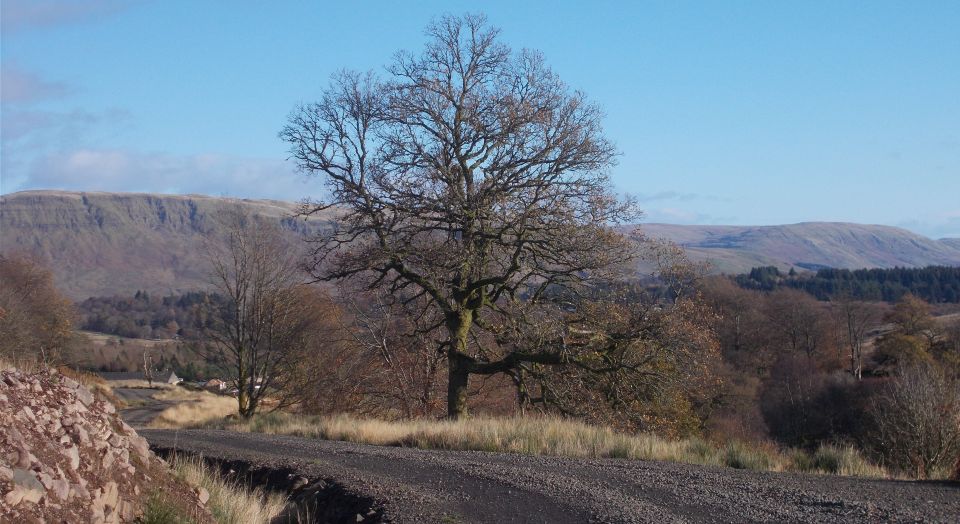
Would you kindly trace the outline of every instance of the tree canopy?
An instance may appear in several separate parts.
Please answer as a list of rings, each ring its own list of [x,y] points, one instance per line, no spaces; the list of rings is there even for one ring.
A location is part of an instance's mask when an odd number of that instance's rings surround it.
[[[318,102],[296,108],[281,133],[301,171],[323,178],[328,197],[305,207],[306,214],[332,209],[339,216],[338,225],[315,240],[312,273],[319,280],[366,279],[370,287],[382,286],[436,314],[438,322],[424,329],[436,331],[437,350],[446,353],[449,368],[448,413],[454,417],[465,414],[468,376],[506,372],[527,363],[562,364],[574,357],[564,352],[561,336],[531,352],[506,343],[505,331],[533,305],[543,305],[547,290],[582,285],[634,256],[634,245],[610,225],[638,217],[633,203],[614,195],[606,172],[615,159],[615,147],[602,133],[600,109],[561,81],[536,51],[514,51],[504,45],[482,16],[446,17],[427,27],[428,44],[420,54],[398,53],[383,79],[372,73],[340,72]]]

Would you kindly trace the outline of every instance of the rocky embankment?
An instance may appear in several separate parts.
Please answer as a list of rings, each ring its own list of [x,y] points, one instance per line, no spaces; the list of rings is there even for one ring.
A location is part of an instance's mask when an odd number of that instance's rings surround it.
[[[112,404],[97,396],[78,382],[53,370],[27,374],[13,369],[0,372],[0,522],[131,522],[142,516],[148,504],[157,497],[172,501],[202,522],[210,521],[209,512],[203,507],[208,497],[206,492],[193,490],[173,477],[165,463],[151,452],[146,441],[118,417]]]

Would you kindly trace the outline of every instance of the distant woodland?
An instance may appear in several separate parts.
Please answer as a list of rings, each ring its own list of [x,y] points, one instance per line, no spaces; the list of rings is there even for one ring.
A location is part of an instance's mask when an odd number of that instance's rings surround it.
[[[203,312],[208,304],[222,300],[219,296],[202,291],[162,296],[151,295],[144,291],[138,291],[132,296],[91,297],[78,304],[78,324],[81,329],[129,338],[152,339],[171,339],[175,338],[196,339],[199,333],[197,328],[203,324]]]
[[[768,292],[786,288],[803,291],[822,301],[843,297],[860,301],[895,303],[908,294],[930,303],[960,303],[960,267],[932,266],[921,268],[866,269],[855,270],[837,269],[822,269],[814,273],[781,272],[775,266],[753,268],[751,272],[731,277],[743,289]],[[216,294],[200,291],[159,296],[140,291],[131,296],[91,297],[77,304],[80,329],[130,338],[153,339],[197,339],[205,321],[203,317],[206,304],[223,302],[223,298]]]
[[[843,296],[864,301],[879,301],[891,303],[898,301],[907,293],[931,303],[960,303],[960,267],[930,266],[921,268],[863,269],[856,270],[825,268],[814,273],[796,272],[792,270],[786,274],[780,272],[775,266],[753,268],[749,273],[738,275],[733,278],[742,288],[767,291],[783,288],[800,289],[823,301]]]

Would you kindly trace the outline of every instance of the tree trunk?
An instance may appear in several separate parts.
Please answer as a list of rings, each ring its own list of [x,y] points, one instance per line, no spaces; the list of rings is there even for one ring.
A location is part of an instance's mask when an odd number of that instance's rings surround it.
[[[473,320],[473,312],[468,309],[448,317],[447,326],[450,333],[450,346],[448,352],[448,418],[456,420],[464,417],[467,413],[468,384],[471,364],[471,360],[467,355],[469,331]]]
[[[469,379],[469,360],[458,352],[451,351],[448,358],[449,375],[448,390],[448,417],[455,420],[466,416],[467,412],[468,381]]]
[[[244,387],[242,385],[238,390],[237,396],[238,400],[238,413],[241,417],[246,418],[249,416],[249,399]]]

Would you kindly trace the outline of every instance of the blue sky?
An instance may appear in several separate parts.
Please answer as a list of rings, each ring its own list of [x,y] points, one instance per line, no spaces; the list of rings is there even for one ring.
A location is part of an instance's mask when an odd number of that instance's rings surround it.
[[[714,224],[770,224],[827,220],[898,225],[933,237],[960,236],[960,2],[742,2],[376,2],[48,1],[2,1],[2,174],[0,192],[39,188],[194,193],[294,200],[319,193],[320,183],[295,174],[277,133],[295,104],[316,99],[333,71],[343,68],[381,71],[398,49],[417,50],[424,44],[423,29],[438,14],[483,11],[511,47],[540,49],[559,76],[606,109],[606,132],[622,153],[612,175],[618,190],[638,196],[650,222]]]

